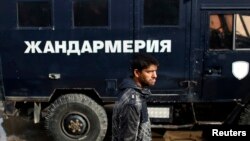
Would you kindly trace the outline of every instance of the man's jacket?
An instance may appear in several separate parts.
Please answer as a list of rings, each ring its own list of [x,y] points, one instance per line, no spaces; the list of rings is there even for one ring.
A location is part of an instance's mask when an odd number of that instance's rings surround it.
[[[151,94],[149,90],[150,89],[143,89],[137,86],[133,80],[133,79],[128,78],[123,81],[119,87],[118,100],[115,104],[113,111],[112,122],[112,141],[152,141],[151,132],[150,122],[149,118],[147,108],[146,98]]]

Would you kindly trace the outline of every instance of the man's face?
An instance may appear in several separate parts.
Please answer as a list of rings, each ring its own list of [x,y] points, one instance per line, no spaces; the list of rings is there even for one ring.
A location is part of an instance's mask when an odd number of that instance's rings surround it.
[[[135,70],[135,76],[137,80],[138,85],[140,85],[142,87],[149,86],[151,86],[155,85],[157,76],[157,71],[158,67],[155,65],[151,65],[147,68],[142,70],[143,71]]]

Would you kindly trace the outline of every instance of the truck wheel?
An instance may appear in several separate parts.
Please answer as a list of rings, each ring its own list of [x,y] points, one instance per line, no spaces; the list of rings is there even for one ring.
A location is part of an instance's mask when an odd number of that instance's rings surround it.
[[[104,108],[99,105],[94,101],[90,98],[84,95],[80,94],[68,94],[60,97],[53,103],[49,107],[47,116],[45,118],[46,124],[45,122],[46,127],[56,141],[76,141],[74,140],[83,141],[101,141],[104,139],[107,129],[107,116]]]
[[[250,125],[250,105],[247,105],[247,106],[241,114],[239,122],[239,125]]]

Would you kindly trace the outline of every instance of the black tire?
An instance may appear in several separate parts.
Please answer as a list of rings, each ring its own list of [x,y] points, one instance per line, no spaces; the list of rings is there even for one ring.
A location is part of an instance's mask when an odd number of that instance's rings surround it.
[[[239,121],[239,125],[250,125],[250,105],[247,105],[247,106],[241,114],[240,117]]]
[[[74,140],[83,141],[101,141],[104,139],[107,129],[107,116],[104,108],[99,105],[94,101],[90,98],[84,95],[80,94],[68,94],[60,97],[53,103],[49,106],[47,115],[45,118],[46,123],[45,126],[56,141],[76,141]]]

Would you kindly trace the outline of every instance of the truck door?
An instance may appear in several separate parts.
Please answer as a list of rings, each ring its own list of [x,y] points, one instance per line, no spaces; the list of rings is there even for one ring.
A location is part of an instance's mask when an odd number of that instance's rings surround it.
[[[219,7],[215,8],[211,7],[202,7],[203,11],[201,16],[203,40],[203,44],[205,48],[204,54],[203,87],[203,98],[211,100],[225,100],[242,99],[250,90],[249,84],[250,80],[249,73],[250,51],[250,11],[240,7],[232,7],[225,9]]]
[[[134,36],[135,40],[171,40],[171,49],[166,52],[162,53],[156,53],[155,55],[160,61],[160,68],[158,72],[158,80],[156,86],[152,90],[153,93],[166,94],[184,94],[183,88],[179,86],[180,81],[187,80],[189,76],[188,63],[187,63],[189,43],[189,25],[188,25],[190,18],[190,1],[182,0],[136,0],[134,4],[135,9],[134,16]]]

